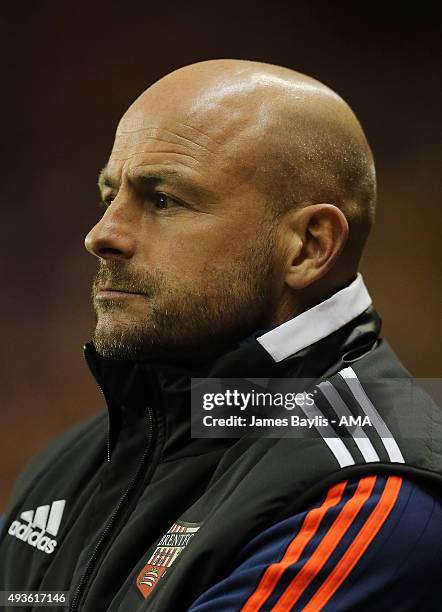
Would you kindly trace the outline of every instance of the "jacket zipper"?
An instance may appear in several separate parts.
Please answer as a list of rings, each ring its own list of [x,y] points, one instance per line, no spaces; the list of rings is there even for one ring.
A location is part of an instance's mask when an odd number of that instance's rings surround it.
[[[85,360],[93,376],[103,398],[106,405],[109,406],[108,401],[105,393],[99,381],[99,377],[98,373],[94,371],[94,368],[91,363],[89,357],[88,359],[87,345],[84,345],[83,348]],[[109,463],[111,459],[110,454],[110,431],[108,427],[107,438],[107,462]]]
[[[110,460],[110,430],[108,426],[107,437],[107,461],[109,464]],[[98,382],[97,377],[95,377],[96,383],[107,406],[107,399],[102,387],[100,383]]]
[[[131,492],[135,487],[142,473],[143,468],[151,449],[153,436],[153,425],[154,421],[152,408],[148,405],[147,409],[148,431],[148,439],[146,447],[135,474],[130,483],[124,491],[112,513],[100,537],[88,562],[85,570],[79,582],[70,606],[70,612],[78,612],[81,598],[88,584],[90,577],[98,563],[104,546],[115,522],[122,509],[127,502]],[[108,461],[110,461],[109,439],[108,437]]]

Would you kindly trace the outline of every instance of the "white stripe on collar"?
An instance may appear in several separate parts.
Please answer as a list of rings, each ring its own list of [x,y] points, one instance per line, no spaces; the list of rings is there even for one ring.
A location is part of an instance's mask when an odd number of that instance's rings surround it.
[[[260,336],[257,340],[276,362],[280,362],[287,357],[324,338],[342,327],[361,314],[371,305],[372,301],[363,281],[362,276],[358,273],[356,278],[351,284],[334,294],[333,296]]]

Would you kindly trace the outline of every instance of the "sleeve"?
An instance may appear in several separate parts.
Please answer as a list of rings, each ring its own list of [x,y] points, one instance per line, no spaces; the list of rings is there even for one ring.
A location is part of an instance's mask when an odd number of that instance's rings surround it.
[[[371,476],[341,482],[331,487],[323,498],[305,510],[268,528],[247,544],[239,558],[243,560],[232,573],[201,595],[190,607],[191,612],[242,612],[302,610],[306,612],[368,610],[395,612],[431,609],[426,607],[442,577],[440,558],[442,551],[442,496],[415,482],[395,475]]]

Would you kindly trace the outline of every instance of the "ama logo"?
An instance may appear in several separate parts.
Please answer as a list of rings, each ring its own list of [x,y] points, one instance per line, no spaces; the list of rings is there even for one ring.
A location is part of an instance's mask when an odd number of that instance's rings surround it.
[[[18,520],[13,521],[8,530],[9,534],[46,553],[51,554],[57,545],[57,541],[50,536],[57,536],[62,518],[66,500],[58,500],[49,505],[38,506],[36,510],[29,510],[21,513],[20,518],[22,522]]]

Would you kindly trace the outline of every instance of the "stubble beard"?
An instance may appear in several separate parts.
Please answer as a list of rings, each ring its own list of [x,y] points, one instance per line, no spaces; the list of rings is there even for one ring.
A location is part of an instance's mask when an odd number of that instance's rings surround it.
[[[141,361],[157,358],[179,361],[201,361],[222,351],[254,331],[267,326],[275,307],[273,291],[274,281],[274,231],[269,231],[267,237],[247,249],[239,260],[232,260],[231,265],[217,269],[210,261],[201,277],[195,279],[193,287],[183,284],[183,279],[167,277],[160,271],[136,273],[128,270],[123,263],[117,260],[101,261],[92,286],[92,297],[97,319],[97,323],[92,340],[97,351],[105,357]],[[114,287],[123,287],[127,290],[143,293],[143,297],[136,297],[140,306],[135,315],[129,313],[127,298],[98,301],[94,299],[99,286],[103,286],[107,282]]]

